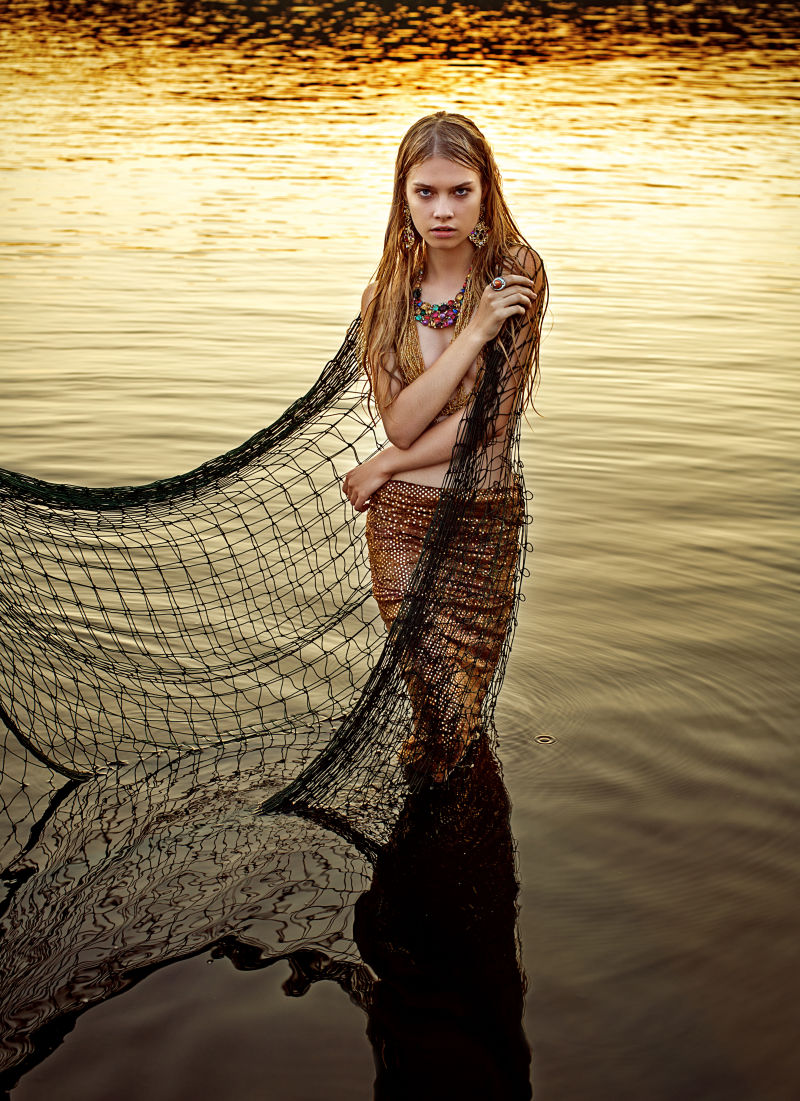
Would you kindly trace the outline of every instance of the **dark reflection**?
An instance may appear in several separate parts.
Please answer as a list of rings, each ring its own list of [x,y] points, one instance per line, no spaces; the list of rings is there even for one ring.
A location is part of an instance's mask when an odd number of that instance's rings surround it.
[[[378,858],[370,890],[357,901],[354,932],[362,957],[378,976],[370,1004],[368,1033],[374,1049],[377,1070],[376,1099],[438,1098],[513,1099],[530,1097],[530,1051],[522,1029],[524,987],[517,947],[515,852],[509,824],[509,802],[496,759],[483,739],[476,747],[471,768],[455,772],[448,784],[413,795],[406,805],[388,846]]]
[[[96,0],[90,6],[78,0],[8,0],[6,17],[30,30],[45,31],[51,40],[60,33],[94,39],[103,45],[127,45],[142,37],[169,47],[245,46],[294,57],[298,49],[343,51],[353,61],[496,58],[510,61],[553,56],[596,56],[659,43],[678,48],[704,46],[718,50],[791,48],[796,42],[800,18],[796,4],[738,5],[711,0],[694,0],[678,5],[650,0],[640,3],[593,3],[582,0],[470,0],[414,5],[387,0],[327,0],[306,4],[277,0],[185,0],[164,5],[160,0]]]
[[[446,785],[436,785],[408,797],[388,844],[377,856],[371,886],[355,903],[354,938],[365,965],[331,960],[321,951],[300,950],[289,959],[292,973],[283,990],[290,996],[304,996],[316,981],[335,981],[368,1016],[367,1030],[376,1063],[375,1101],[435,1101],[450,1097],[462,1101],[514,1101],[532,1098],[530,1079],[531,1052],[522,1027],[525,983],[519,959],[515,849],[510,827],[510,805],[497,760],[485,738],[475,745],[465,768],[456,771]],[[218,945],[215,952],[228,956],[237,968],[247,970],[266,965],[258,953],[234,939]]]
[[[334,981],[366,1014],[377,1067],[376,1098],[529,1099],[530,1052],[521,1026],[524,991],[517,946],[515,852],[509,824],[509,805],[496,760],[484,741],[475,745],[469,766],[455,772],[449,783],[409,797],[388,843],[377,857],[370,885],[369,866],[353,846],[316,822],[257,814],[267,776],[278,767],[266,748],[234,746],[166,762],[141,762],[97,780],[53,788],[37,762],[25,762],[9,741],[1,794],[7,837],[4,905],[0,911],[0,1096],[55,1050],[85,1011],[129,989],[159,967],[206,952],[228,957],[239,970],[261,969],[284,959],[292,968],[285,994],[300,997],[318,980]]]
[[[149,758],[81,783],[59,781],[9,736],[3,749],[0,788],[0,976],[0,1096],[59,1046],[82,1013],[132,987],[159,967],[209,951],[230,956],[238,966],[264,966],[300,953],[317,953],[333,966],[365,974],[349,932],[353,903],[369,883],[370,866],[352,845],[319,825],[296,818],[259,816],[257,810],[264,797],[285,781],[281,751],[254,738],[246,745],[217,746],[179,758]]]

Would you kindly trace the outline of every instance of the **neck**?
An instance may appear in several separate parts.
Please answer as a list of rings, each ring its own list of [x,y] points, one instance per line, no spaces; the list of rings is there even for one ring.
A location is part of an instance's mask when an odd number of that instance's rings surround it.
[[[426,248],[424,263],[426,279],[436,283],[463,283],[472,265],[475,250],[470,241],[466,241],[456,249],[448,250]]]

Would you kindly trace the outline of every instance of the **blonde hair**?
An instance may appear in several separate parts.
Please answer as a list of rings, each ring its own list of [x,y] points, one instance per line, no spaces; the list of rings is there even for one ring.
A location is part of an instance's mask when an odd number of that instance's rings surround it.
[[[462,308],[467,317],[473,312],[486,285],[503,271],[532,276],[539,294],[534,321],[534,339],[528,340],[513,370],[521,390],[521,407],[532,401],[539,379],[539,337],[548,288],[541,261],[518,229],[502,194],[500,173],[488,141],[471,120],[459,114],[440,111],[417,120],[402,138],[396,160],[392,203],[384,241],[384,250],[376,271],[372,297],[364,311],[362,355],[371,390],[380,407],[388,396],[390,356],[396,354],[411,319],[411,293],[425,258],[424,243],[415,231],[415,245],[406,249],[402,237],[405,226],[406,182],[413,167],[436,155],[472,169],[480,178],[484,222],[488,228],[487,244],[475,251],[468,290]],[[500,335],[507,361],[520,327],[530,323],[530,317],[509,319]]]

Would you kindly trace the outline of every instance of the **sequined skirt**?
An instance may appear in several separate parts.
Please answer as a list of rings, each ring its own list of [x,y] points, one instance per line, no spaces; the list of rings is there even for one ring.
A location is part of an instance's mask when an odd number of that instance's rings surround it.
[[[459,509],[454,538],[450,540],[434,572],[430,591],[415,592],[403,611],[411,620],[400,650],[400,664],[412,704],[414,732],[401,749],[401,760],[438,780],[445,778],[480,732],[482,706],[502,651],[514,603],[519,534],[525,513],[519,485],[479,492],[474,501]],[[387,628],[392,626],[402,606],[442,492],[438,488],[392,480],[373,495],[365,526],[372,576],[373,593]]]

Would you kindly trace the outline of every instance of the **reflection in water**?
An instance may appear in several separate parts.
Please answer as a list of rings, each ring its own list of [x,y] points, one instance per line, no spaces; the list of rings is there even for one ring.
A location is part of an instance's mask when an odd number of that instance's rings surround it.
[[[475,748],[471,768],[454,773],[450,784],[410,797],[388,846],[377,859],[371,888],[356,903],[354,935],[362,956],[379,977],[371,999],[369,1032],[377,1065],[376,1098],[397,1101],[446,1098],[506,1101],[531,1097],[529,1078],[530,1053],[522,1029],[524,987],[515,938],[517,883],[507,795],[494,756],[483,739]]]
[[[272,790],[268,777],[280,774],[279,753],[252,740],[250,744],[131,766],[36,799],[7,775],[2,779],[3,815],[19,839],[1,877],[7,890],[0,927],[0,972],[5,976],[0,1001],[0,1083],[7,1086],[51,1052],[85,1010],[125,990],[158,967],[214,947],[265,964],[311,946],[333,960],[359,962],[347,927],[353,902],[368,882],[368,865],[353,847],[325,830],[295,818],[258,816],[256,807]],[[27,764],[29,784],[40,765]]]
[[[495,758],[483,740],[473,751],[471,767],[458,771],[448,786],[409,797],[391,840],[378,857],[368,892],[369,866],[356,851],[331,833],[301,819],[266,819],[253,813],[270,767],[268,750],[233,749],[125,771],[103,783],[67,784],[26,824],[31,833],[6,870],[0,963],[5,982],[0,1008],[0,1087],[8,1088],[54,1050],[85,1010],[127,989],[162,965],[211,949],[213,956],[227,956],[239,970],[257,970],[285,958],[293,969],[284,992],[299,997],[319,980],[335,981],[367,1014],[377,1068],[376,1098],[441,1097],[505,1101],[529,1097],[529,1050],[522,1031],[523,987],[515,934],[517,885],[507,797]],[[6,815],[13,817],[13,785],[5,779]],[[354,938],[349,924],[355,903]]]

